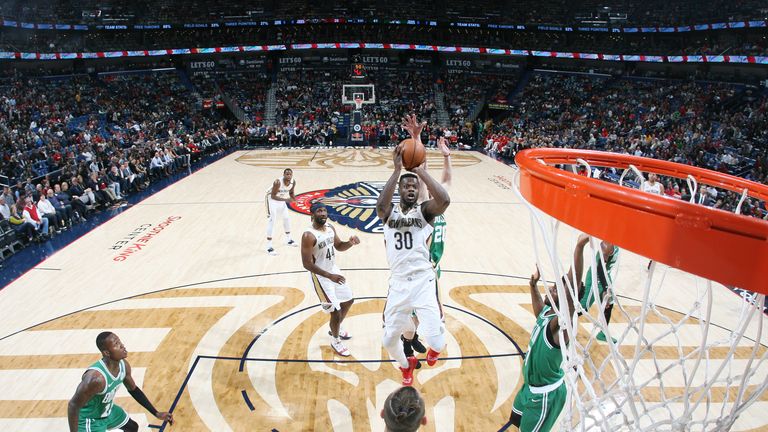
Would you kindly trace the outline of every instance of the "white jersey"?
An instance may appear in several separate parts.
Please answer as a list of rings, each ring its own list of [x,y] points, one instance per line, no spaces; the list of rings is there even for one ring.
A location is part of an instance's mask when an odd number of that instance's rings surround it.
[[[660,182],[656,182],[652,185],[649,181],[644,181],[641,186],[641,190],[645,192],[654,194],[658,195],[662,195],[663,194],[662,190],[662,186]]]
[[[275,197],[282,199],[286,199],[290,198],[290,190],[295,186],[295,181],[293,178],[289,184],[290,185],[285,185],[282,178],[280,178],[275,181],[279,182],[279,187]],[[267,191],[268,197],[271,198],[272,188],[274,187],[270,187]]]
[[[316,240],[312,252],[314,263],[323,270],[335,274],[339,274],[340,272],[335,262],[335,246],[334,248],[335,233],[330,224],[326,223],[324,231],[315,230],[313,226],[305,231],[308,232],[315,236]]]
[[[384,225],[384,232],[387,257],[393,277],[403,276],[422,271],[434,271],[430,259],[428,243],[434,229],[426,220],[421,210],[421,206],[417,205],[403,215],[400,205],[396,204],[393,208],[388,220]]]

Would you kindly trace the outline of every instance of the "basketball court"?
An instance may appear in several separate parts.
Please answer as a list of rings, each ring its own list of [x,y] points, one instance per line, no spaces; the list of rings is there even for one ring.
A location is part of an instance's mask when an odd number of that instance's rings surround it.
[[[123,389],[115,401],[147,430],[216,431],[384,431],[379,414],[386,395],[399,386],[401,376],[381,345],[381,319],[389,274],[380,226],[374,208],[377,195],[392,172],[391,149],[333,149],[236,152],[153,195],[91,231],[0,291],[0,430],[34,432],[66,429],[66,408],[85,368],[99,358],[94,341],[99,331],[113,330],[126,345],[136,381],[159,410],[172,409],[177,423],[171,428],[150,417]],[[511,190],[517,169],[474,152],[453,152],[452,202],[446,214],[448,232],[440,288],[449,334],[443,361],[416,371],[414,384],[427,400],[428,431],[497,431],[506,423],[521,380],[522,357],[535,321],[527,282],[536,264],[529,211]],[[348,343],[352,357],[338,358],[328,344],[328,316],[322,312],[297,248],[284,245],[280,220],[275,224],[277,257],[266,255],[264,193],[285,168],[293,168],[298,202],[290,216],[294,240],[309,226],[308,202],[320,198],[330,205],[329,218],[343,239],[356,234],[362,243],[336,257],[357,299],[343,325],[354,336]],[[681,313],[700,287],[689,285],[679,271],[659,265],[666,281],[655,302],[665,314],[647,322],[649,333],[669,319],[686,319]],[[624,250],[613,289],[629,310],[641,309],[639,293],[649,260]],[[700,326],[693,320],[677,331],[682,347],[663,338],[654,345],[653,356],[640,360],[636,370],[652,378],[655,363],[668,361],[697,346],[697,338],[686,336]],[[713,337],[728,337],[744,300],[723,286],[714,291],[718,306],[709,329]],[[768,395],[763,394],[733,426],[736,431],[768,431]],[[572,229],[557,239],[562,257],[570,255],[575,234]],[[736,362],[747,363],[752,351],[746,338],[735,354]],[[437,152],[428,152],[430,171],[437,177],[443,160]],[[768,331],[765,319],[744,333],[750,339]],[[643,389],[648,400],[663,400],[656,384]],[[610,324],[620,333],[628,325],[619,314]],[[605,356],[606,344],[592,343],[593,357]],[[667,392],[682,388],[678,379],[664,381]],[[728,391],[712,389],[712,400],[728,398]],[[592,328],[584,322],[578,338],[588,339]],[[768,380],[768,366],[761,364],[756,377]],[[631,356],[630,336],[618,350]]]

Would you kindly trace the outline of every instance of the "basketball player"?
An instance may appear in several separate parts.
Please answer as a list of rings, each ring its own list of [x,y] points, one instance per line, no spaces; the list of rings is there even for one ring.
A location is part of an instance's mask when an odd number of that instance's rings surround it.
[[[532,304],[534,313],[537,317],[535,326],[532,332],[523,367],[524,384],[514,399],[510,422],[522,432],[547,432],[551,430],[566,402],[567,390],[563,384],[564,372],[561,366],[563,358],[559,343],[558,332],[560,328],[558,317],[551,308],[550,298],[543,299],[537,286],[540,275],[538,268],[529,281]],[[590,237],[581,234],[574,251],[574,269],[570,270],[564,279],[566,286],[568,313],[573,315],[574,303],[568,287],[572,282],[572,271],[575,271],[575,279],[581,286],[579,292],[583,287],[581,280],[583,269],[583,250]],[[559,305],[557,287],[553,284],[549,289],[550,296],[555,305]],[[568,333],[564,330],[563,337],[566,344],[570,341]]]
[[[430,259],[436,271],[438,282],[441,275],[441,270],[439,264],[444,253],[446,229],[446,223],[444,215],[437,215],[433,223],[434,230],[429,245]],[[419,339],[417,331],[418,323],[418,319],[414,313],[412,317],[414,324],[413,330],[406,330],[401,337],[404,352],[407,357],[414,356],[414,351],[424,354],[426,349]],[[443,156],[443,167],[441,184],[447,191],[450,187],[452,179],[452,166],[450,157],[451,153],[448,146],[448,142],[445,137],[440,137],[437,142],[437,146]],[[420,183],[419,196],[419,202],[423,202],[429,198],[429,194],[424,183]],[[421,365],[418,361],[415,368],[419,369]],[[424,167],[426,171],[428,167],[425,160]]]
[[[167,412],[158,412],[134,381],[131,374],[131,367],[126,359],[127,351],[116,334],[109,332],[102,332],[97,336],[96,344],[103,357],[87,369],[74,395],[68,404],[68,419],[70,432],[100,432],[117,429],[127,432],[138,432],[138,424],[130,418],[123,408],[114,404],[114,397],[120,385],[125,383],[129,393],[133,398],[153,415],[159,419],[173,424],[173,415]]]
[[[386,251],[391,270],[387,300],[384,312],[384,327],[383,344],[392,358],[400,365],[404,385],[411,386],[417,358],[404,355],[399,339],[403,332],[414,327],[410,316],[414,311],[419,320],[421,333],[430,347],[427,353],[427,365],[434,365],[445,345],[445,329],[441,319],[442,313],[438,296],[435,271],[430,260],[428,243],[436,216],[443,214],[451,202],[448,193],[422,166],[412,169],[412,173],[406,173],[400,176],[402,169],[402,146],[398,145],[393,152],[394,170],[379,197],[376,208],[378,217],[383,221]],[[403,126],[416,141],[426,123],[417,122],[414,114],[404,119]],[[417,205],[420,181],[426,183],[427,189],[433,198]],[[395,206],[392,202],[396,183],[401,201]]]
[[[650,173],[648,179],[641,184],[641,190],[645,192],[663,196],[664,194],[664,188],[662,184],[658,180],[658,175],[655,173]]]
[[[290,246],[298,246],[291,237],[290,232],[290,224],[289,213],[287,207],[287,203],[296,201],[294,193],[295,187],[295,181],[292,177],[293,173],[290,168],[285,168],[282,179],[276,179],[273,183],[272,187],[267,192],[267,208],[268,214],[267,237],[267,250],[268,254],[273,256],[277,255],[272,243],[272,238],[273,230],[276,219],[282,217],[286,236],[286,244]]]
[[[415,388],[406,386],[400,388],[389,395],[385,401],[384,406],[380,414],[385,422],[385,432],[412,432],[417,430],[423,425],[427,425],[427,418],[425,414],[425,404],[420,394]]]
[[[612,271],[615,267],[618,261],[619,251],[618,247],[606,241],[602,241],[600,245],[602,254],[597,251],[595,261],[596,261],[597,279],[595,283],[598,289],[598,295],[602,302],[608,297],[603,313],[607,324],[610,323],[611,315],[614,304],[613,294],[608,292],[608,287],[612,285]],[[597,298],[592,289],[593,285],[592,270],[591,265],[587,272],[584,284],[584,292],[580,299],[580,304],[585,311],[588,311]],[[598,341],[606,342],[606,335],[601,331],[595,336]],[[615,338],[612,342],[616,343]]]
[[[321,203],[313,203],[311,209],[312,227],[303,233],[301,241],[301,253],[303,266],[310,272],[311,280],[314,288],[320,299],[323,310],[330,313],[330,325],[331,347],[341,356],[349,356],[350,352],[340,339],[351,339],[347,332],[341,331],[340,327],[353,302],[352,293],[335,262],[335,251],[345,251],[361,242],[357,236],[351,236],[348,241],[342,242],[336,234],[335,230],[327,221],[327,207]]]

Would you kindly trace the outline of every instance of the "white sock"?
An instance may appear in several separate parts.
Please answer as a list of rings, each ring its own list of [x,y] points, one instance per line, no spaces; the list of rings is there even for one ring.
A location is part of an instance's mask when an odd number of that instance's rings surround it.
[[[267,247],[268,249],[273,248],[272,240],[268,240],[267,243]]]

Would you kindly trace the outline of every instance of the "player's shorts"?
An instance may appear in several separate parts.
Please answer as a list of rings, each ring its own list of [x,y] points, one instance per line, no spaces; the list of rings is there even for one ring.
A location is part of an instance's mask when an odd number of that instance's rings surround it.
[[[597,301],[601,302],[606,290],[602,283],[601,284],[599,279],[596,284],[598,289],[598,295],[595,297],[592,286],[592,281],[591,268],[587,273],[583,287],[583,294],[581,295],[580,302],[582,308],[586,311]],[[607,304],[613,304],[613,296],[609,296],[607,300]]]
[[[347,302],[353,298],[351,289],[345,284],[338,284],[322,276],[310,272],[311,283],[320,301],[323,311],[329,313],[341,309],[341,303]]]
[[[519,432],[547,432],[551,430],[555,424],[565,404],[567,396],[567,386],[560,380],[560,385],[550,391],[540,392],[541,388],[533,389],[525,383],[516,396],[512,408],[513,412],[521,417],[519,428]]]
[[[269,194],[266,197],[267,216],[270,218],[283,216],[284,217],[288,217],[287,209],[287,205],[285,201],[273,200]]]
[[[111,412],[107,417],[94,419],[79,417],[78,426],[78,432],[105,432],[109,430],[117,429],[127,424],[130,419],[127,413],[119,406],[113,405]]]
[[[385,337],[395,333],[398,337],[404,332],[414,329],[412,317],[413,313],[418,317],[419,323],[418,331],[420,336],[428,337],[440,335],[446,331],[442,319],[442,308],[439,300],[437,280],[434,271],[425,271],[402,278],[391,277],[389,283],[389,289],[383,317]]]

